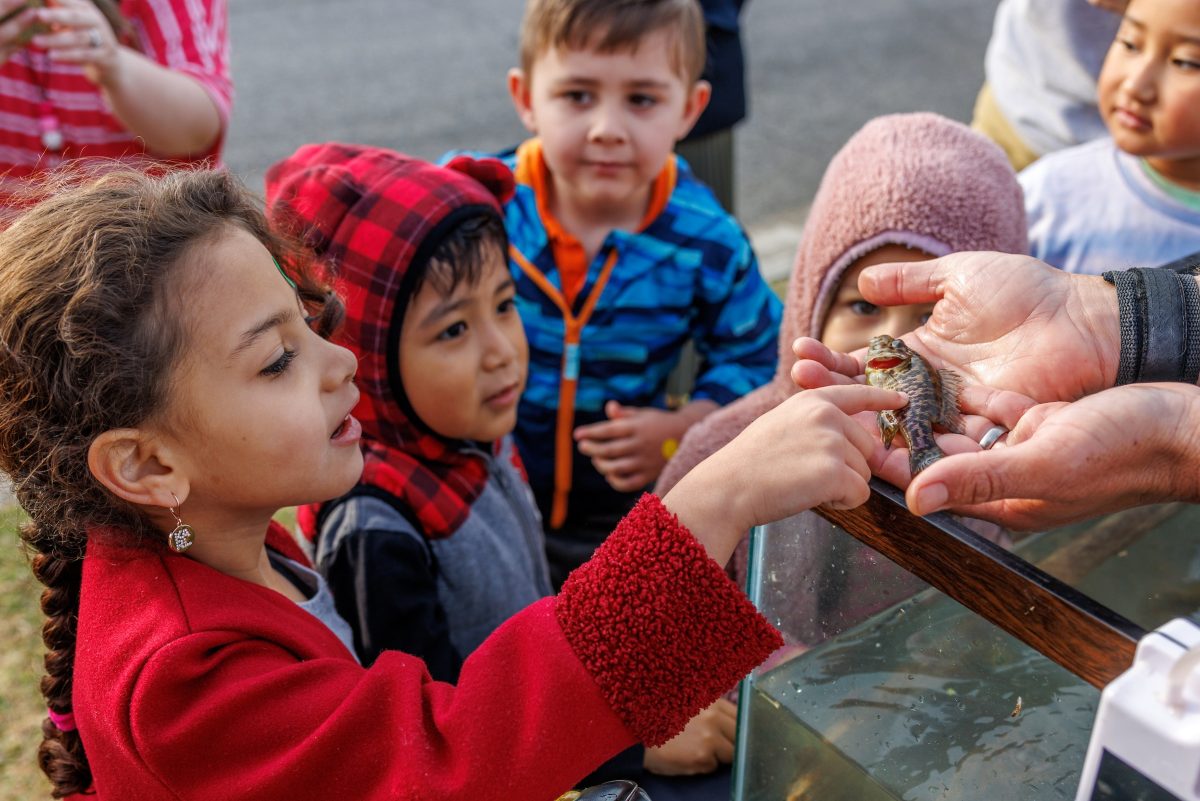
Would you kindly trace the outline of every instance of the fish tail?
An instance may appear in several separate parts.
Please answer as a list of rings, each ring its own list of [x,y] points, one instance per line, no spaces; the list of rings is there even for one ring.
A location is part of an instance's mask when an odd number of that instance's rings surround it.
[[[927,448],[913,449],[909,451],[910,471],[911,475],[915,476],[921,471],[930,466],[944,455],[940,448],[935,446]]]

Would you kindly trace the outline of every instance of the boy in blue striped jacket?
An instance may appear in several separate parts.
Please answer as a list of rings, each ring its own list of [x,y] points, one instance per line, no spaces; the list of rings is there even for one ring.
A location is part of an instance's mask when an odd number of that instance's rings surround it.
[[[508,85],[519,116],[534,137],[501,156],[517,175],[517,192],[505,209],[518,306],[526,328],[531,360],[528,384],[519,406],[516,439],[547,527],[547,550],[555,583],[588,558],[644,488],[652,484],[686,429],[710,412],[772,379],[781,306],[762,278],[745,232],[673,152],[707,104],[710,88],[700,77],[705,59],[703,14],[697,0],[529,0],[521,30],[521,66],[509,72]],[[701,365],[690,400],[678,408],[667,409],[665,383],[689,338],[695,342]]]

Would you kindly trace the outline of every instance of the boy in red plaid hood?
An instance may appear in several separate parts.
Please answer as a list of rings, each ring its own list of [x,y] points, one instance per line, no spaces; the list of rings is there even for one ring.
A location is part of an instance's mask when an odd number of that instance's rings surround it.
[[[331,265],[347,314],[338,340],[356,353],[361,400],[353,413],[363,424],[364,474],[358,485],[341,499],[300,509],[300,529],[313,541],[317,565],[331,586],[339,613],[351,624],[357,656],[368,666],[385,648],[423,657],[435,679],[455,681],[462,662],[501,622],[551,591],[543,549],[541,521],[512,444],[511,433],[528,366],[528,347],[514,303],[500,204],[513,192],[513,177],[499,161],[460,158],[443,168],[384,149],[330,143],[305,146],[267,171],[267,213],[273,224],[298,234]]]

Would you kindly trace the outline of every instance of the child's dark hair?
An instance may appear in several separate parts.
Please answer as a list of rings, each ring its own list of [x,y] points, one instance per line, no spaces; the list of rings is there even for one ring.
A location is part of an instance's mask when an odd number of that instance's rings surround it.
[[[507,239],[503,220],[495,213],[481,213],[467,218],[458,224],[439,242],[429,258],[426,268],[415,277],[412,291],[415,295],[427,281],[443,296],[448,296],[462,283],[474,285],[481,279],[490,251],[497,253],[502,263],[507,264]]]
[[[46,673],[40,685],[49,709],[60,716],[72,712],[71,697],[83,555],[89,528],[119,526],[135,542],[161,548],[166,540],[136,508],[109,493],[88,471],[88,449],[103,431],[141,424],[163,409],[171,390],[171,367],[183,350],[185,333],[174,310],[177,268],[196,249],[232,226],[243,228],[263,243],[295,280],[318,330],[327,335],[340,320],[340,306],[310,274],[310,262],[301,250],[271,233],[253,195],[226,172],[184,171],[155,175],[125,170],[100,175],[77,172],[53,179],[36,190],[36,203],[0,232],[0,468],[10,477],[18,500],[31,519],[20,534],[32,554],[31,569],[46,588],[42,595]],[[84,791],[91,785],[91,772],[78,731],[62,731],[47,717],[38,758],[57,798]]]
[[[663,29],[673,35],[671,62],[674,69],[689,82],[700,79],[706,60],[705,25],[702,8],[696,0],[527,0],[520,33],[520,63],[527,76],[538,57],[554,48],[582,49],[590,46],[603,53],[635,49],[647,35]]]

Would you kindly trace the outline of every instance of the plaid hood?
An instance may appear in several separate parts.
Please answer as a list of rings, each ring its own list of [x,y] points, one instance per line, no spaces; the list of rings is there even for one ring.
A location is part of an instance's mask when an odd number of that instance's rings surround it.
[[[358,359],[357,384],[363,393],[354,413],[363,426],[364,473],[360,483],[386,491],[411,509],[427,538],[447,537],[461,525],[486,482],[488,470],[480,457],[463,451],[464,443],[437,435],[415,416],[401,382],[398,367],[400,330],[413,289],[437,246],[460,222],[481,212],[502,218],[501,204],[513,193],[512,173],[499,161],[459,157],[442,168],[391,150],[357,145],[330,143],[306,145],[270,168],[266,175],[267,214],[273,226],[300,238],[327,264],[346,309],[345,323],[334,340],[352,350]],[[298,516],[305,535],[314,537],[320,504],[303,508]]]

